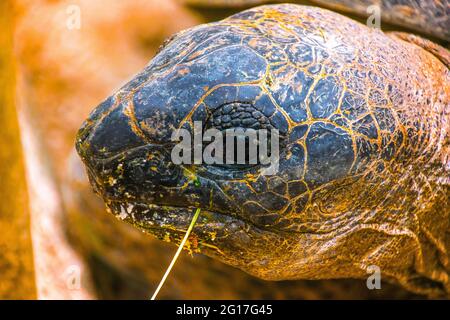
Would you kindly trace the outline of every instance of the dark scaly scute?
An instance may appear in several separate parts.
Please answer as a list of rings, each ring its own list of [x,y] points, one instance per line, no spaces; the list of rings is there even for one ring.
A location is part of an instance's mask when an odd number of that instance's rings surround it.
[[[315,88],[314,94],[310,96],[309,105],[313,118],[327,118],[333,114],[337,109],[339,105],[339,99],[341,95],[342,90],[341,86],[338,81],[335,77],[327,77],[319,80]]]
[[[319,185],[343,177],[347,174],[351,167],[355,157],[352,146],[352,140],[349,134],[342,130],[332,125],[317,122],[311,126],[306,142],[308,155],[307,166],[307,172],[305,178],[310,185]]]
[[[272,95],[279,105],[282,105],[293,121],[301,122],[307,119],[307,112],[305,99],[313,82],[313,78],[307,75],[303,72],[300,72],[291,66],[281,65],[271,69],[275,77],[287,80],[281,82],[278,87],[272,89]]]
[[[266,62],[247,48],[237,47],[226,47],[216,51],[214,55],[208,55],[198,59],[193,63],[181,64],[174,67],[172,71],[165,76],[167,81],[160,81],[156,79],[147,83],[135,93],[133,100],[137,122],[151,128],[149,130],[144,130],[150,139],[160,141],[164,140],[168,141],[172,132],[175,128],[174,124],[180,123],[182,119],[188,115],[205,93],[208,88],[212,88],[218,85],[255,81],[263,76]],[[153,123],[159,124],[157,130],[151,130]],[[168,101],[176,107],[168,110]]]

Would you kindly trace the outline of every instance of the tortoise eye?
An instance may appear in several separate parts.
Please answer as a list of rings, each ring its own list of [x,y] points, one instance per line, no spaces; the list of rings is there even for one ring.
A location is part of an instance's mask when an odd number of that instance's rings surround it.
[[[208,118],[204,130],[213,129],[221,131],[223,137],[222,142],[222,163],[215,163],[208,166],[237,171],[235,172],[257,169],[267,166],[267,162],[263,161],[261,157],[265,160],[271,157],[272,139],[273,134],[276,134],[277,139],[284,138],[278,134],[278,130],[273,131],[275,128],[268,117],[261,112],[250,102],[237,101],[224,104],[213,111]],[[284,139],[282,139],[277,142],[282,143]],[[208,142],[203,145],[206,148]],[[276,144],[278,149],[279,144]]]
[[[240,170],[253,167],[259,164],[258,155],[258,134],[256,130],[238,127],[236,128],[230,128],[221,130],[222,136],[222,141],[219,142],[221,146],[221,152],[222,154],[220,163],[215,163],[210,165],[226,168]],[[203,142],[203,150],[208,147],[209,142]],[[214,157],[221,157],[217,155],[215,149],[211,155]]]
[[[219,164],[219,166],[241,170],[242,169],[251,168],[259,164],[258,153],[258,139],[257,132],[252,129],[246,129],[239,127],[235,128],[231,128],[223,131],[225,138],[223,142],[224,158],[223,164]]]
[[[250,102],[231,102],[221,106],[214,111],[208,119],[206,125],[206,129],[213,128],[220,130],[224,130],[232,128],[247,128],[256,130],[263,129],[267,129],[269,130],[273,128],[268,118],[254,107]]]
[[[216,129],[222,132],[223,136],[223,164],[214,164],[223,168],[241,170],[255,167],[259,164],[258,151],[258,129],[265,129],[269,130],[273,128],[268,119],[249,102],[232,102],[223,105],[216,109],[209,117],[207,121],[205,130],[212,128]]]

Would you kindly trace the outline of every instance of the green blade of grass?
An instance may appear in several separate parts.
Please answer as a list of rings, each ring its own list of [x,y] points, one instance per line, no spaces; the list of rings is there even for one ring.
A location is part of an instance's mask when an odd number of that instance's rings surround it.
[[[151,300],[155,300],[157,295],[164,284],[170,272],[178,258],[178,257],[184,246],[196,222],[201,210],[200,208],[197,208],[186,233],[177,250],[171,262],[166,271],[159,284],[152,297],[151,296]]]

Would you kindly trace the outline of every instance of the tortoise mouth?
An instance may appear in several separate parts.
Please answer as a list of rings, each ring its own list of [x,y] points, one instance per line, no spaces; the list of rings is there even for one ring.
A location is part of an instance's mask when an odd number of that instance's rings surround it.
[[[155,236],[159,239],[168,242],[179,243],[185,234],[197,208],[193,206],[178,206],[162,204],[157,204],[141,202],[122,202],[115,200],[111,201],[105,200],[107,211],[113,214],[119,219],[131,224],[144,232]],[[203,208],[201,208],[201,212],[191,234],[190,238],[194,239],[192,250],[196,252],[205,251],[214,251],[214,254],[223,254],[219,247],[226,246],[227,238],[236,233],[244,231],[253,230],[259,233],[268,232],[249,222],[243,220],[238,216],[221,213]]]

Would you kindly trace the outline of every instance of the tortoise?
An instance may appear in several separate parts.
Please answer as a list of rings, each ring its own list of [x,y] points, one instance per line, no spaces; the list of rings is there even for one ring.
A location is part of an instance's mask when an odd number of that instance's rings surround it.
[[[18,21],[17,43],[23,44],[18,51],[18,61],[27,74],[26,87],[21,90],[23,97],[33,97],[33,101],[25,106],[34,116],[27,131],[38,145],[43,172],[48,174],[44,178],[54,186],[59,205],[50,210],[43,211],[34,205],[33,217],[52,217],[62,233],[55,238],[55,233],[42,232],[36,236],[46,240],[52,252],[56,249],[60,254],[44,260],[39,247],[39,268],[35,270],[38,298],[61,297],[87,295],[100,299],[148,299],[160,280],[176,249],[174,245],[150,236],[106,213],[103,201],[93,193],[82,163],[74,149],[73,140],[80,123],[92,105],[121,83],[124,74],[132,74],[141,68],[143,63],[150,55],[154,55],[164,38],[177,30],[227,17],[232,9],[207,10],[179,5],[161,7],[156,0],[146,1],[121,1],[107,12],[98,12],[91,18],[84,16],[82,30],[90,29],[76,42],[76,46],[61,47],[56,51],[52,49],[59,39],[53,35],[76,35],[58,20],[52,21],[52,32],[48,34],[48,17],[65,8],[64,2],[54,5],[42,4],[37,15],[34,7]],[[348,299],[413,298],[424,297],[412,294],[397,286],[382,282],[382,290],[368,290],[365,282],[358,279],[341,279],[317,281],[302,280],[292,281],[267,281],[256,278],[244,272],[201,254],[185,252],[181,254],[172,273],[157,299],[209,299]],[[60,277],[66,266],[73,270],[74,263],[81,267],[81,287],[79,291],[67,286],[66,277]],[[110,34],[106,42],[98,41],[99,36],[104,40],[105,24],[108,30],[113,26],[124,31],[119,34]],[[83,12],[89,12],[99,2],[80,1]],[[105,60],[101,49],[108,43],[115,53]],[[50,266],[62,271],[42,274],[42,267]],[[64,247],[58,237],[66,235],[70,247]],[[76,261],[66,258],[71,251],[80,259]],[[65,63],[68,54],[72,57],[70,66]],[[95,77],[89,76],[93,67],[97,72]],[[111,9],[116,13],[111,22]],[[164,30],[157,30],[152,25],[157,27],[162,25]],[[168,16],[177,18],[168,21]],[[61,110],[72,110],[68,114]],[[55,265],[55,261],[60,261],[61,265]],[[128,23],[131,16],[134,23]],[[38,76],[39,81],[31,81]],[[61,90],[62,86],[71,90]],[[36,201],[32,196],[31,203]]]
[[[436,44],[418,36],[402,33],[387,33],[367,27],[339,14],[320,8],[290,4],[258,6],[217,22],[198,26],[181,32],[170,38],[144,70],[101,104],[93,111],[78,132],[76,147],[85,165],[94,190],[103,197],[108,210],[121,219],[165,241],[179,242],[193,215],[194,207],[203,209],[189,241],[190,250],[203,253],[266,280],[364,278],[374,265],[379,267],[385,280],[396,283],[413,292],[433,296],[448,296],[450,292],[448,252],[450,248],[450,158],[450,97],[449,52]],[[183,128],[193,133],[194,121],[202,121],[205,129],[258,128],[269,126],[278,130],[280,139],[279,171],[273,175],[264,175],[264,165],[173,164],[170,155],[175,143],[171,138],[173,132]]]

